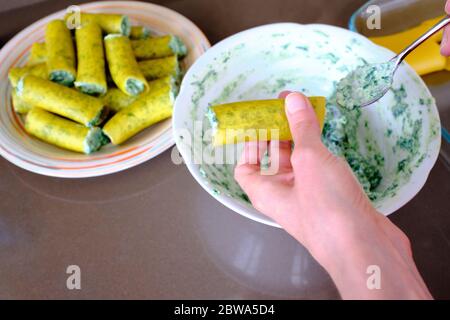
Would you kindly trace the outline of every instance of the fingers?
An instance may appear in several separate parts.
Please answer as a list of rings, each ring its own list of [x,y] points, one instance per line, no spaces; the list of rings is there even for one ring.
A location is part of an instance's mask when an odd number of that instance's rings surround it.
[[[244,145],[244,149],[240,159],[235,169],[235,178],[243,188],[245,187],[241,184],[241,180],[246,186],[248,179],[256,179],[260,172],[260,165],[261,159],[267,149],[267,142],[249,142]]]
[[[321,132],[319,122],[309,99],[302,94],[298,93],[291,93],[285,98],[286,112],[291,132],[296,147],[302,148],[309,145],[312,146],[320,141],[321,137]]]
[[[445,56],[450,56],[450,26],[447,26],[444,30],[443,37],[441,43],[441,54]],[[446,2],[446,4],[445,9],[446,13],[450,15],[450,0]]]
[[[261,159],[267,149],[267,142],[250,142],[245,144],[243,152],[241,157],[235,169],[234,174],[235,179],[241,187],[247,194],[251,199],[252,196],[263,183],[266,177],[260,174],[260,169],[261,171],[260,165]]]
[[[449,26],[444,29],[443,37],[441,43],[441,54],[444,56],[450,56],[450,43],[449,39],[450,35],[450,26]]]
[[[284,172],[292,169],[291,159],[290,159],[292,151],[292,146],[290,141],[270,141],[270,154],[271,166],[277,167],[281,172]]]
[[[278,97],[280,98],[278,99],[284,99],[292,92],[290,91],[284,91],[280,93]]]
[[[268,142],[264,141],[256,141],[254,142],[249,142],[245,143],[243,151],[240,160],[238,161],[238,165],[255,165],[259,166],[260,163],[262,158],[266,152],[268,147]]]

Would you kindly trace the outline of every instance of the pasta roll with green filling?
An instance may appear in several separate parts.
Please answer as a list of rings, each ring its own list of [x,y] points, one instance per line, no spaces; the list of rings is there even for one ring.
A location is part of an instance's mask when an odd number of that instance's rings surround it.
[[[147,38],[148,39],[132,40],[131,42],[134,53],[137,59],[152,59],[165,57],[173,55],[180,57],[184,57],[187,53],[186,47],[183,43],[179,37],[172,35],[166,35],[166,36]]]
[[[76,75],[75,62],[75,51],[70,31],[63,20],[54,20],[47,24],[45,35],[45,41],[47,57],[47,66],[50,80],[66,86],[72,86],[75,80]]]
[[[62,148],[82,153],[89,154],[100,149],[103,145],[108,143],[107,137],[103,135],[102,130],[97,127],[88,128],[82,125],[60,117],[40,108],[34,108],[26,115],[25,128],[28,133],[46,142]]]
[[[20,99],[29,104],[46,110],[65,117],[89,127],[99,125],[105,116],[103,99],[93,97],[50,81],[46,80],[30,75],[28,75],[20,80],[17,87],[17,94]]]
[[[149,37],[150,36],[150,32],[148,28],[144,26],[132,26],[131,28],[130,35],[130,39],[145,39]]]
[[[104,103],[112,112],[116,113],[129,106],[139,97],[134,96],[130,96],[124,93],[120,90],[116,88],[109,88],[104,98]],[[162,78],[154,80],[149,82],[149,90],[148,94],[159,90],[165,87],[170,87],[175,96],[177,95],[178,91],[178,87],[177,80],[172,76],[167,76]]]
[[[33,65],[46,62],[47,56],[45,43],[41,43],[37,42],[33,44],[31,48],[30,53],[30,54],[28,58],[27,65]]]
[[[17,67],[11,68],[8,75],[11,85],[15,88],[22,77],[26,75],[33,75],[43,79],[48,79],[48,71],[47,66],[44,62],[39,64],[22,67]]]
[[[15,112],[22,114],[24,114],[28,112],[32,109],[32,106],[28,103],[24,102],[21,98],[19,98],[17,94],[16,89],[13,89],[11,94],[12,96],[12,101],[13,107]]]
[[[136,96],[131,96],[124,93],[121,90],[117,88],[109,88],[105,96],[103,97],[105,105],[113,112],[116,113],[132,104],[137,98]]]
[[[81,13],[79,22],[83,25],[91,23],[95,23],[99,25],[103,31],[107,34],[112,34],[119,33],[129,37],[131,27],[128,16],[119,14],[88,13]],[[75,13],[70,13],[65,16],[65,21],[70,23],[74,25],[77,23]]]
[[[113,144],[120,144],[124,142],[141,131],[150,126],[167,118],[171,117],[174,100],[174,95],[171,88],[167,86],[165,86],[156,91],[152,91],[140,97],[128,107],[115,114],[104,126],[103,131]]]
[[[95,23],[88,23],[79,28],[75,31],[77,51],[78,66],[75,87],[84,93],[88,94],[99,95],[105,94],[107,90],[107,84],[106,79],[102,32],[99,26]]]
[[[275,99],[271,100],[245,101],[212,106],[208,110],[206,115],[211,125],[213,132],[213,144],[216,146],[227,144],[233,144],[250,141],[268,141],[274,139],[282,141],[292,141],[291,133],[285,111],[285,103],[284,99]],[[323,128],[326,104],[326,99],[323,97],[308,97],[318,118],[321,128]],[[277,137],[271,136],[274,132],[271,130],[276,130]]]
[[[118,88],[122,90],[126,94],[134,96],[139,94],[148,90],[148,84],[140,69],[138,64],[134,56],[129,39],[122,35],[112,34],[105,37],[104,41],[105,45],[106,56],[111,76]]]
[[[157,59],[145,60],[139,62],[139,66],[145,78],[149,80],[154,79],[161,78],[169,75],[173,76],[178,77],[180,73],[180,69],[177,56],[173,55],[168,57],[162,58]]]

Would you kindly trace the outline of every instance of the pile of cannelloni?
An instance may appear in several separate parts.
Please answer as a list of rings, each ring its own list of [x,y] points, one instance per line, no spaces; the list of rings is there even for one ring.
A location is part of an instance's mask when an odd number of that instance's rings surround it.
[[[81,13],[80,25],[73,30],[69,29],[65,20],[53,20],[46,26],[45,42],[33,44],[26,66],[12,68],[9,73],[9,79],[12,86],[12,100],[15,112],[25,116],[25,127],[28,133],[44,141],[65,149],[88,154],[96,151],[108,143],[121,144],[144,129],[171,116],[175,97],[182,73],[179,62],[187,53],[186,47],[176,35],[152,36],[148,29],[142,26],[131,26],[127,16],[115,14],[99,14]]]

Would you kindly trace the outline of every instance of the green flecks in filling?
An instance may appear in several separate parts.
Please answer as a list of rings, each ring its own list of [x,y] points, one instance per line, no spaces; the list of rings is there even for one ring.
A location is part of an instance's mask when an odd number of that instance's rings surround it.
[[[72,74],[66,71],[62,70],[57,70],[59,71],[52,71],[49,76],[49,79],[52,81],[60,84],[69,87],[73,85],[75,80],[75,76]]]
[[[178,36],[172,36],[170,42],[169,41],[169,46],[174,54],[180,57],[182,57],[186,56],[187,52],[187,48]]]
[[[96,117],[91,120],[88,124],[88,127],[93,127],[99,125],[105,120],[109,113],[109,112],[108,108],[103,108],[96,116]]]
[[[397,171],[400,172],[404,171],[405,168],[407,164],[408,160],[409,159],[404,159],[400,161],[399,161],[397,165]]]
[[[128,16],[123,16],[123,18],[121,24],[121,33],[126,36],[128,37],[130,35],[131,29],[131,25]]]
[[[351,46],[355,45],[360,46],[362,45],[361,41],[359,39],[353,38],[352,38],[350,42]]]
[[[335,104],[335,96],[333,96],[327,105],[327,110],[322,139],[329,150],[336,155],[345,158],[360,183],[371,200],[375,200],[377,197],[376,189],[380,185],[382,178],[381,169],[384,164],[384,158],[380,153],[377,146],[368,139],[366,139],[367,149],[367,155],[363,155],[360,151],[359,144],[357,138],[358,125],[361,115],[360,109],[348,110],[340,107]]]
[[[91,128],[85,140],[84,145],[84,149],[86,154],[89,154],[98,150],[104,145],[108,144],[110,141],[109,139],[103,132],[100,128]]]
[[[333,64],[335,64],[341,59],[334,54],[335,53],[327,53],[320,57],[322,59],[330,61]]]
[[[404,100],[407,96],[406,91],[403,85],[401,85],[399,89],[394,89],[392,88],[391,90],[394,94],[395,103],[391,108],[393,116],[397,118],[403,114],[408,107],[408,105]]]
[[[337,84],[336,95],[339,105],[351,110],[367,104],[380,97],[391,87],[393,79],[393,72],[396,64],[392,62],[386,62],[388,63],[364,65],[357,68],[345,77]]]
[[[196,87],[196,90],[192,96],[191,101],[193,105],[193,107],[190,115],[192,119],[196,119],[196,115],[199,105],[199,100],[204,96],[206,91],[206,87],[209,86],[208,87],[217,80],[217,76],[218,76],[217,72],[211,68],[201,80],[195,81],[190,84]]]
[[[397,146],[406,151],[407,151],[412,154],[415,154],[418,150],[420,146],[420,137],[422,129],[422,119],[417,119],[419,120],[415,120],[412,129],[412,133],[408,135],[405,135],[401,137],[397,140]]]
[[[212,132],[213,136],[217,130],[218,126],[218,120],[214,111],[210,108],[208,108],[206,113],[206,117],[208,120],[212,130],[213,130],[213,134]]]
[[[233,80],[227,84],[226,84],[218,98],[217,98],[210,103],[213,105],[215,105],[227,102],[227,101],[235,90],[243,83],[246,79],[247,78],[245,74],[240,74]]]
[[[96,96],[105,94],[106,93],[103,87],[97,84],[75,82],[75,87],[79,89],[83,93]]]
[[[315,33],[320,35],[326,38],[329,38],[329,35],[326,33],[320,30],[316,30],[318,29],[314,30]]]
[[[144,83],[142,81],[135,79],[127,79],[126,84],[126,89],[128,93],[134,96],[134,95],[138,95],[144,91],[145,87]]]
[[[389,128],[389,129],[386,130],[386,135],[387,137],[391,137],[393,132],[393,130]]]
[[[308,52],[309,51],[309,47],[307,46],[298,46],[296,47],[299,51],[300,50]]]

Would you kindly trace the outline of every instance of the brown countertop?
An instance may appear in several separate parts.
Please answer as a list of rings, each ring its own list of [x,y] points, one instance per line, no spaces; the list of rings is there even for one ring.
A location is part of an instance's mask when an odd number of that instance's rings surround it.
[[[207,194],[193,179],[185,167],[172,164],[169,150],[151,161],[121,173],[92,179],[70,180],[45,177],[21,170],[0,157],[0,298],[174,298],[211,299],[308,298],[339,298],[336,289],[326,274],[301,246],[282,231],[253,222],[230,211]],[[305,23],[319,22],[345,26],[350,14],[365,1],[321,0],[161,0],[152,2],[163,4],[184,14],[201,28],[212,43],[232,34],[250,27],[271,22],[294,21]],[[418,267],[435,298],[450,298],[450,206],[448,200],[450,193],[450,171],[439,159],[424,188],[416,198],[390,217],[410,237]],[[14,34],[37,19],[79,1],[55,1],[44,2],[0,13],[0,40],[3,44]],[[81,269],[82,290],[67,290],[67,265],[78,265]]]

